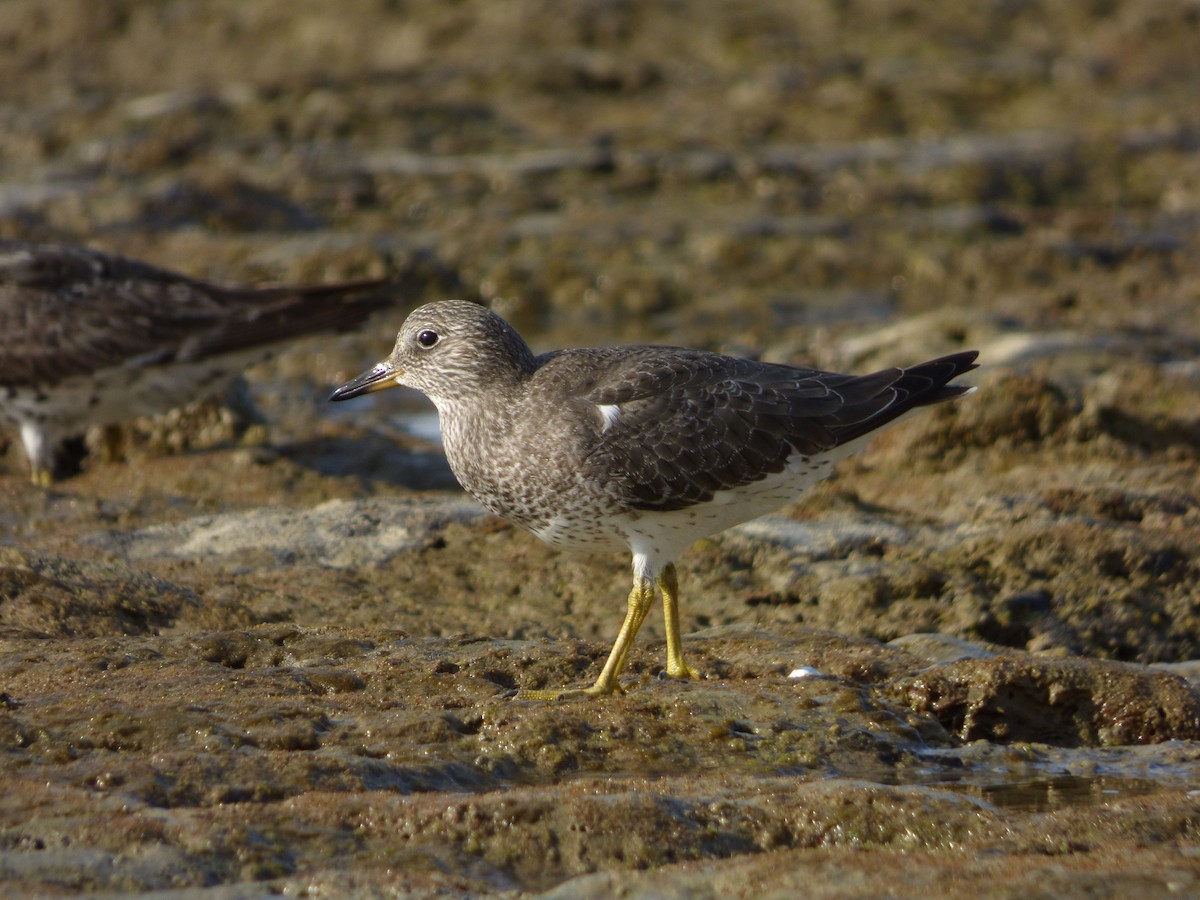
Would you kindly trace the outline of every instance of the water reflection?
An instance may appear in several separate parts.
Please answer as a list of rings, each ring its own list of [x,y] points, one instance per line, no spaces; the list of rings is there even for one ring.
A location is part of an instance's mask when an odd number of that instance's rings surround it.
[[[1029,780],[984,785],[969,791],[997,808],[1042,812],[1071,807],[1079,807],[1099,805],[1121,798],[1150,794],[1164,789],[1162,784],[1142,779],[1118,779],[1107,776],[1079,776],[1070,774]]]

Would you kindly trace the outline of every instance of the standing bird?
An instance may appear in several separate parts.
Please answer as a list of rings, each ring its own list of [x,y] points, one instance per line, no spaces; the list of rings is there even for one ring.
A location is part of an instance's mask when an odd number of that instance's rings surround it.
[[[403,384],[424,392],[438,409],[447,459],[460,484],[486,507],[555,546],[588,550],[628,548],[633,558],[633,585],[624,622],[599,678],[581,694],[603,695],[621,691],[618,680],[630,648],[658,590],[664,603],[668,676],[696,679],[699,673],[684,661],[679,628],[675,558],[694,541],[769,512],[805,493],[873,432],[918,407],[953,399],[973,389],[948,383],[975,367],[976,351],[961,352],[904,369],[892,368],[861,376],[768,364],[691,349],[655,346],[562,350],[535,356],[520,335],[501,317],[473,303],[450,301],[420,306],[404,322],[390,357],[332,393],[337,401]],[[524,690],[518,696],[551,700],[576,691]]]
[[[82,434],[87,428],[163,412],[224,390],[247,367],[269,356],[274,344],[307,333],[355,326],[389,301],[379,280],[306,287],[239,288],[221,286],[88,248],[0,239],[0,416],[18,425],[35,484],[48,485],[55,479],[56,450],[63,439]]]

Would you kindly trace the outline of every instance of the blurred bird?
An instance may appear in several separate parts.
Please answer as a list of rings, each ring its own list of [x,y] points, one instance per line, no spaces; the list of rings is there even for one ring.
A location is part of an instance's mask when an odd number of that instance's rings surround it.
[[[249,288],[216,285],[133,260],[82,247],[0,239],[0,415],[18,426],[35,484],[49,485],[57,475],[58,449],[64,439],[83,434],[88,428],[160,413],[224,391],[247,367],[268,357],[279,342],[314,332],[353,328],[390,301],[385,280],[367,280],[318,286]]]

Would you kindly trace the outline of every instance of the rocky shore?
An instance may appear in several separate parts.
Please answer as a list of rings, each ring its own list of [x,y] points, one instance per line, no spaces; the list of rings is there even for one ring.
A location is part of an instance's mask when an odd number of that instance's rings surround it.
[[[124,426],[125,460],[82,454],[82,473],[47,490],[29,484],[14,433],[0,436],[0,891],[17,897],[89,893],[187,898],[536,894],[564,897],[1186,896],[1200,892],[1200,193],[1200,20],[1194,3],[1058,5],[487,3],[167,3],[10,0],[0,7],[0,235],[89,244],[211,279],[251,283],[392,277],[397,304],[355,334],[300,340],[248,373],[240,394]],[[551,704],[510,700],[511,691],[594,679],[624,610],[628,559],[563,555],[489,516],[454,486],[421,400],[395,392],[333,407],[327,392],[384,354],[410,305],[451,295],[493,303],[541,348],[640,341],[689,345],[826,368],[869,370],[973,346],[982,353],[976,393],[888,431],[803,502],[699,543],[680,559],[685,640],[703,681],[664,680],[662,626],[651,617],[631,655],[624,696]]]

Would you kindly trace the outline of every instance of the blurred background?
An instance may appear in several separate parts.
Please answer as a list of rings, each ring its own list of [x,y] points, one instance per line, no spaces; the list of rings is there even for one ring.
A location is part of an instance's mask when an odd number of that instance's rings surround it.
[[[829,337],[898,317],[956,309],[972,313],[936,319],[958,339],[965,328],[1066,329],[1088,333],[1164,329],[1196,339],[1200,199],[1200,5],[1193,0],[943,3],[897,0],[741,3],[523,0],[449,2],[277,0],[5,0],[0,15],[0,235],[83,242],[197,275],[228,281],[313,281],[393,273],[412,303],[449,295],[481,297],[550,342],[665,340],[834,364],[856,362]]]

